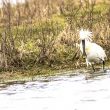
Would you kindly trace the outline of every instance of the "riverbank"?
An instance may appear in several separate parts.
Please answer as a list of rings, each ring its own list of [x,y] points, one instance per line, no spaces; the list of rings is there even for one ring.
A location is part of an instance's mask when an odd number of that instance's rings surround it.
[[[35,80],[39,77],[45,76],[58,74],[64,71],[74,70],[75,68],[71,66],[66,67],[62,67],[61,65],[59,66],[57,66],[53,68],[51,67],[46,66],[34,67],[31,68],[26,70],[27,69],[21,69],[10,71],[4,71],[0,72],[0,83],[14,82],[15,80],[15,82],[19,81],[17,82],[22,81],[30,81]]]
[[[62,65],[59,65],[52,67],[45,66],[33,67],[29,69],[19,69],[11,71],[4,71],[0,72],[0,84],[5,83],[17,82],[15,83],[19,82],[17,83],[22,82],[31,81],[38,80],[36,79],[43,76],[47,77],[45,76],[56,75],[66,73],[66,71],[73,71],[82,70],[80,71],[85,70],[87,70],[86,66],[85,64],[80,66],[81,67],[73,67],[75,66],[71,64],[69,65],[64,65],[66,66]],[[106,66],[105,67],[106,69],[110,68],[110,62],[106,62]],[[96,68],[100,68],[103,66],[101,65],[97,65]],[[89,70],[91,70],[92,71],[90,66],[88,69]]]

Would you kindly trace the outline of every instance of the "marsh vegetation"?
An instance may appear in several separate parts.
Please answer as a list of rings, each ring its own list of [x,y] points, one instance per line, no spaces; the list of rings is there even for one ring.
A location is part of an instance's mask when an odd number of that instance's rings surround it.
[[[94,1],[84,0],[83,1],[79,0],[76,3],[76,0],[25,0],[24,4],[19,2],[15,5],[11,4],[10,0],[2,0],[2,6],[0,9],[0,71],[18,71],[29,70],[33,68],[47,68],[51,69],[72,68],[78,68],[84,65],[82,57],[76,44],[79,43],[79,37],[77,31],[78,29],[85,28],[91,30],[93,33],[93,38],[95,42],[102,46],[105,50],[108,57],[110,54],[110,0],[99,0]],[[36,70],[39,71],[39,69]],[[109,61],[109,56],[108,59]]]

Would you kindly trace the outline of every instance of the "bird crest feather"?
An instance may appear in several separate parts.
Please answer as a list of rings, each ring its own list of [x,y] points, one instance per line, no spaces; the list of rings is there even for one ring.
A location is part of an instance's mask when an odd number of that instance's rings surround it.
[[[81,40],[85,40],[92,41],[91,36],[92,38],[92,32],[88,30],[82,29],[79,31],[80,38]]]

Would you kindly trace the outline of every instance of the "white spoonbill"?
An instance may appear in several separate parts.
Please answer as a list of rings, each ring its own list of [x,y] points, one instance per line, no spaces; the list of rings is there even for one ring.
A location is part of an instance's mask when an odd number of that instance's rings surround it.
[[[93,64],[96,63],[102,63],[103,65],[103,71],[104,69],[104,68],[106,56],[105,52],[101,46],[95,43],[93,43],[91,38],[92,36],[92,32],[91,32],[87,30],[82,29],[79,31],[80,41],[81,39],[80,45],[80,49],[84,57],[85,56],[86,56],[86,60],[87,68],[90,64],[95,72],[95,70]]]

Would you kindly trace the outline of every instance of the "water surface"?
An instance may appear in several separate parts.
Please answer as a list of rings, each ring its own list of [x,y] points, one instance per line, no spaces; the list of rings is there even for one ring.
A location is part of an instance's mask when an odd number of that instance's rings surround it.
[[[88,73],[90,72],[85,73],[85,74],[79,71],[70,71],[63,73],[59,75],[49,76],[43,76],[39,78],[35,81],[18,83],[11,84],[7,85],[3,84],[2,85],[0,88],[0,110],[110,110],[110,70],[107,70],[106,72]]]

